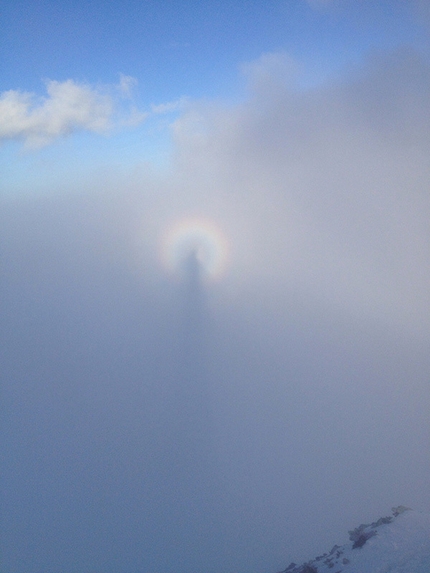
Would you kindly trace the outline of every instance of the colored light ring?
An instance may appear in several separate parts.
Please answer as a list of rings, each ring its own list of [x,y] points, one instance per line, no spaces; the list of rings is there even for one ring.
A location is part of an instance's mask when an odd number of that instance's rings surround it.
[[[164,233],[162,244],[162,261],[167,270],[176,275],[180,275],[184,272],[186,261],[193,252],[201,265],[203,278],[217,280],[222,276],[226,266],[228,249],[226,239],[220,230],[210,221],[203,219],[186,219],[177,222]]]

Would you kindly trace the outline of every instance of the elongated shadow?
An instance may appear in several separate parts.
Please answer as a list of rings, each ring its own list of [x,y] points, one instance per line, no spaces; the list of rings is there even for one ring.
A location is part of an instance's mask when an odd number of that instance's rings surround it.
[[[176,491],[172,492],[176,509],[175,514],[181,516],[181,523],[177,527],[178,544],[189,549],[206,546],[213,533],[211,529],[215,521],[214,516],[216,484],[216,473],[213,455],[213,418],[211,410],[211,379],[207,360],[210,349],[210,322],[204,283],[202,279],[202,269],[196,254],[193,250],[186,259],[183,266],[184,274],[180,299],[182,307],[178,327],[175,400],[172,415],[171,454],[172,482]]]

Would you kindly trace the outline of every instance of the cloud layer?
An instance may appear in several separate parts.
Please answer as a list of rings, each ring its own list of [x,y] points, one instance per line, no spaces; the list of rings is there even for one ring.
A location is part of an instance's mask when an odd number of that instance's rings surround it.
[[[251,101],[230,110],[196,106],[175,123],[178,169],[182,170],[190,188],[199,188],[201,194],[220,204],[220,210],[232,214],[222,216],[230,228],[239,251],[237,265],[241,268],[247,259],[256,279],[270,276],[273,283],[308,292],[310,296],[358,315],[395,323],[401,328],[428,328],[429,310],[425,283],[430,279],[427,250],[428,236],[426,223],[430,206],[425,190],[428,179],[426,157],[429,146],[430,118],[426,103],[430,90],[429,69],[413,53],[401,52],[386,56],[376,56],[369,60],[367,67],[343,82],[308,91],[298,90],[285,73],[279,75],[278,63],[283,59],[275,55],[265,55],[252,67],[258,72]],[[246,247],[234,229],[241,227],[251,243]],[[264,67],[265,81],[259,82]]]
[[[140,570],[166,572],[207,570],[217,572],[279,571],[322,551],[352,526],[399,504],[430,510],[428,435],[430,310],[429,305],[429,130],[430,69],[419,57],[408,51],[375,56],[338,82],[304,91],[295,84],[285,54],[267,54],[252,65],[249,99],[231,107],[217,102],[190,102],[172,126],[173,154],[169,170],[160,177],[150,176],[145,161],[126,174],[110,169],[83,185],[70,180],[67,194],[49,188],[42,198],[3,199],[0,214],[3,318],[0,327],[3,386],[5,520],[1,537],[6,568],[22,573],[34,570],[121,573]],[[159,253],[164,239],[182,221],[192,218],[212,220],[229,242],[230,265],[222,281],[200,288],[198,281],[172,282]]]

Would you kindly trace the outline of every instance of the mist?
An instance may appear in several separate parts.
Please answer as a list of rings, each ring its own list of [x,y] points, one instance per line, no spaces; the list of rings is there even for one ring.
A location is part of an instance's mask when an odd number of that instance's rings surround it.
[[[377,518],[399,504],[430,510],[429,340],[429,122],[430,68],[414,52],[405,50],[390,54],[374,54],[360,67],[327,84],[304,90],[289,73],[289,58],[283,54],[267,55],[247,68],[248,96],[239,103],[193,101],[172,126],[172,154],[169,168],[162,176],[147,172],[144,161],[129,177],[111,167],[77,186],[72,180],[41,194],[1,198],[2,480],[3,497],[2,538],[3,569],[16,572],[185,573],[208,571],[216,573],[275,572],[332,546],[355,524]],[[229,244],[228,265],[217,281],[204,280],[192,251],[177,276],[164,266],[159,252],[163,236],[176,221],[193,216],[206,218],[218,226]]]

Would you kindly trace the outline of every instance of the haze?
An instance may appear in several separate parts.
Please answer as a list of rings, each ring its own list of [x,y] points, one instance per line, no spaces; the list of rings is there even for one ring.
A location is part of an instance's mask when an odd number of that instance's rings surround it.
[[[320,553],[345,538],[350,527],[382,516],[399,504],[430,511],[430,364],[429,161],[430,117],[429,12],[419,1],[367,3],[293,1],[289,3],[256,4],[188,3],[180,14],[174,3],[144,9],[113,3],[110,15],[82,5],[60,5],[51,13],[48,4],[8,6],[2,18],[7,30],[1,50],[10,55],[4,58],[0,100],[0,162],[2,174],[0,209],[1,289],[2,572],[14,573],[273,573]],[[163,240],[173,228],[188,220],[208,221],[226,241],[228,263],[215,281],[206,279],[195,251],[190,250],[176,275],[163,259]],[[28,37],[18,50],[17,9]],[[148,33],[140,40],[139,22]]]

